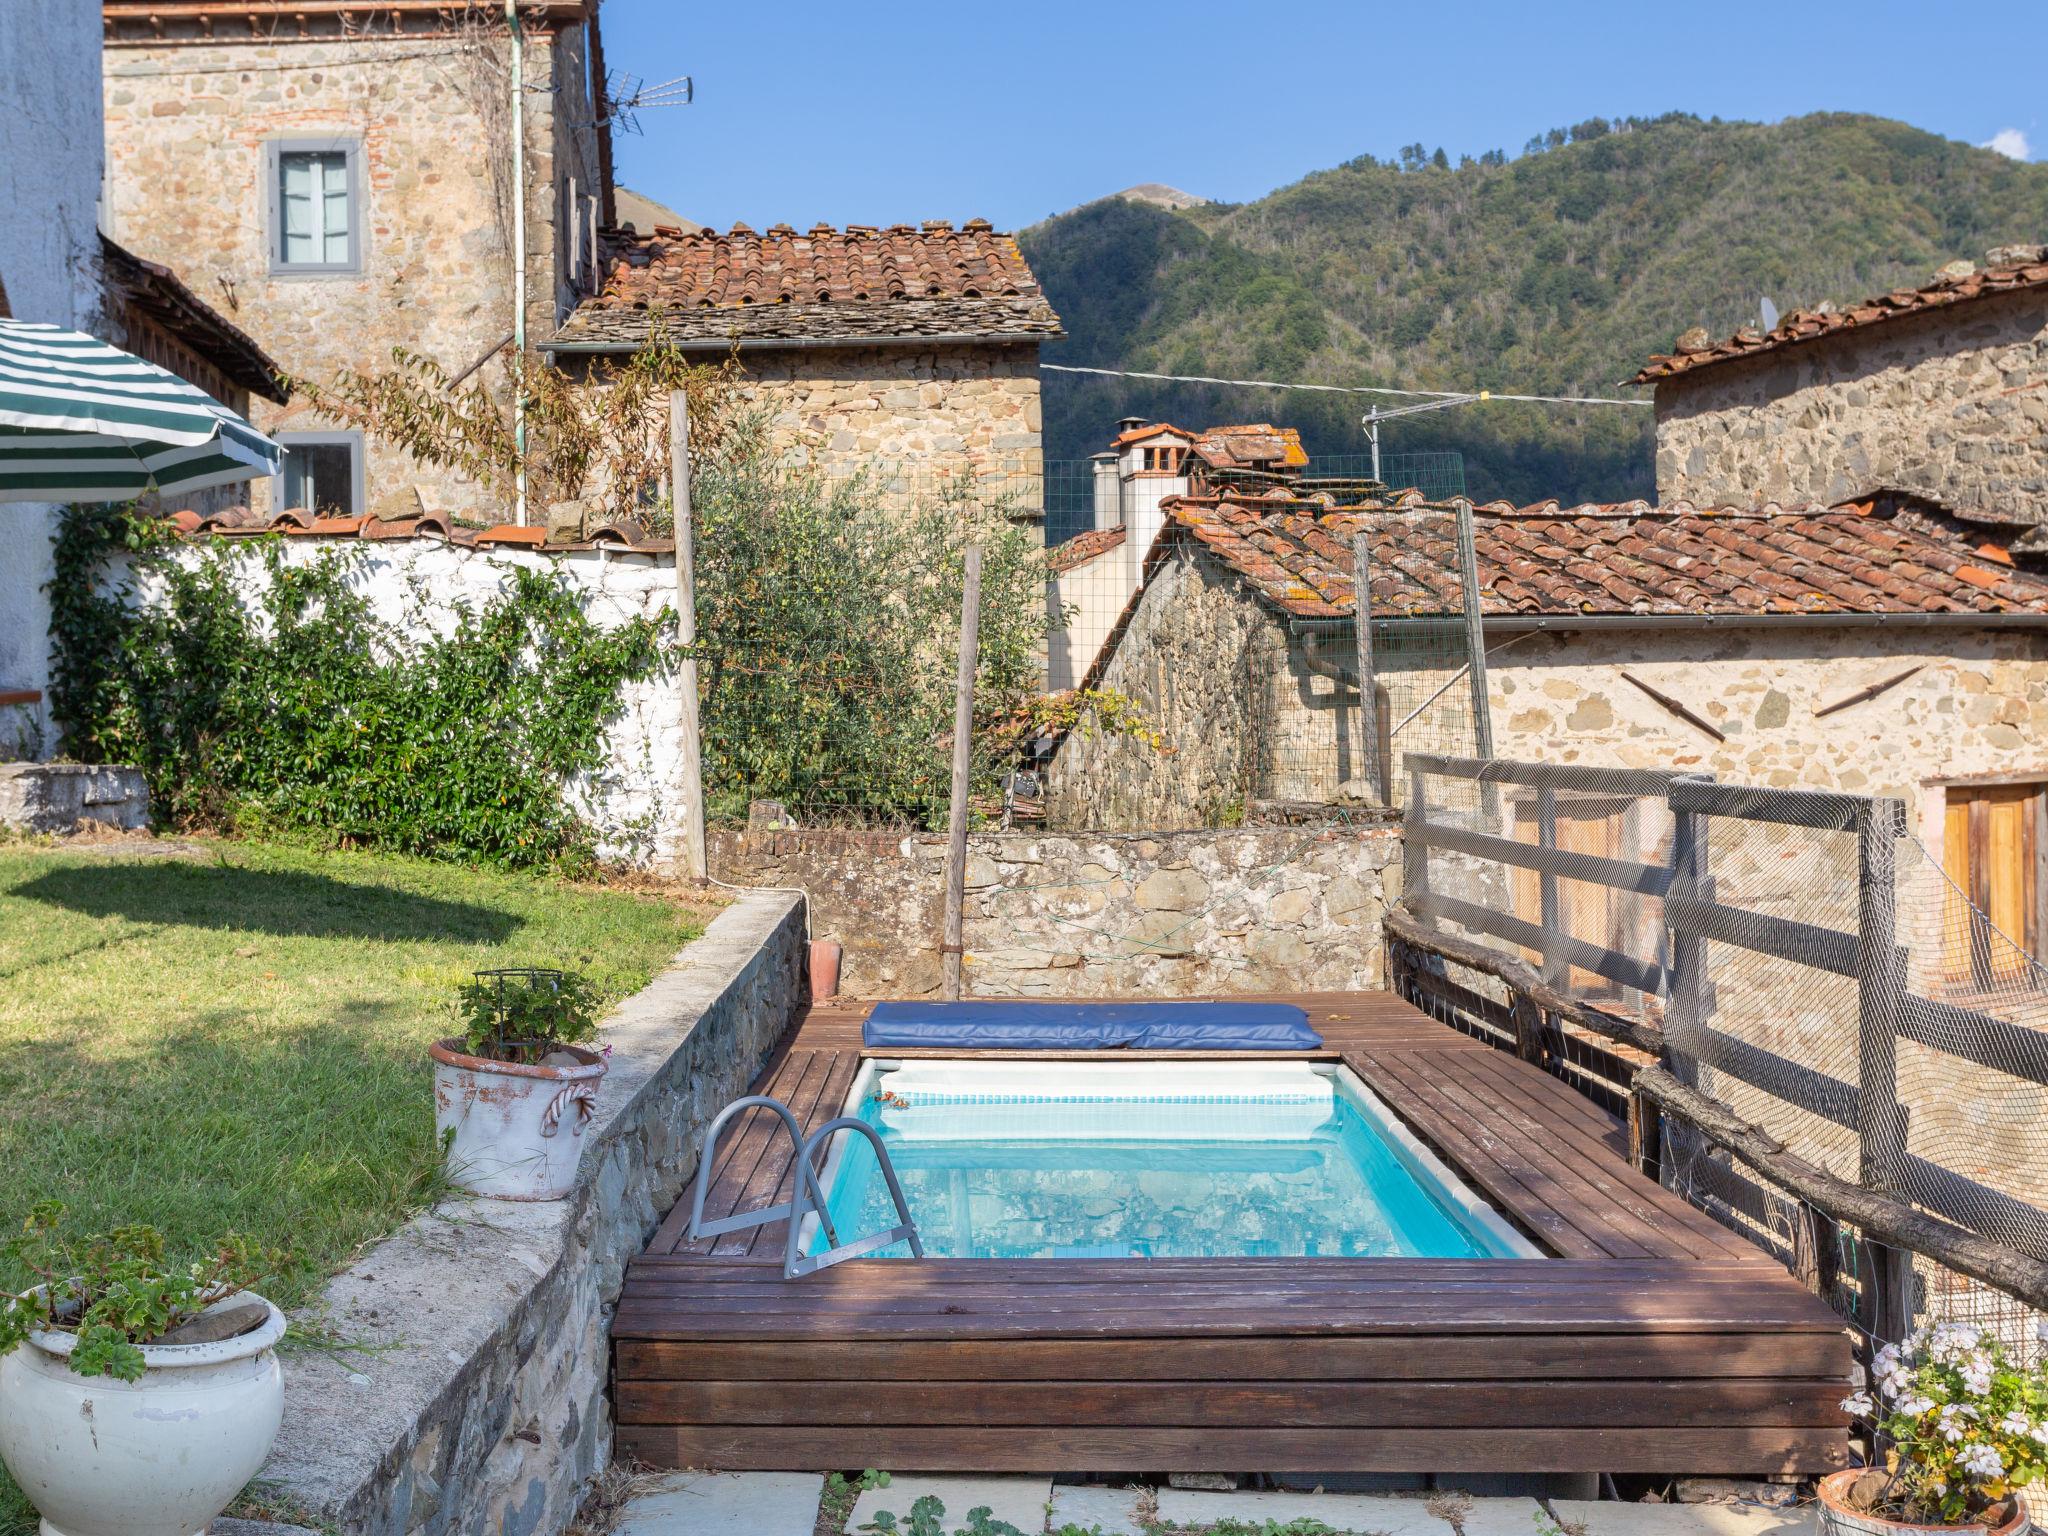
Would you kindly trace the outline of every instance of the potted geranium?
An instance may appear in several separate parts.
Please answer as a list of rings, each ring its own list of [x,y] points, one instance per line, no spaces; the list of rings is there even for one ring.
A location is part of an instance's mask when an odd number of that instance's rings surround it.
[[[1871,1373],[1875,1391],[1852,1394],[1842,1407],[1873,1425],[1883,1454],[1882,1465],[1833,1473],[1819,1484],[1823,1524],[1833,1536],[1904,1536],[1915,1531],[2022,1536],[2029,1524],[2021,1490],[2048,1477],[2048,1367],[2024,1369],[2011,1364],[1995,1334],[1968,1324],[1946,1323],[1914,1332],[1903,1349],[1888,1344],[1874,1357]]]
[[[0,1305],[0,1459],[43,1516],[42,1530],[70,1536],[186,1536],[205,1528],[265,1463],[282,1420],[283,1388],[276,1347],[287,1326],[281,1312],[249,1287],[274,1271],[279,1258],[231,1237],[198,1263],[172,1264],[157,1230],[135,1224],[80,1242],[60,1234],[61,1207],[43,1203],[5,1250],[9,1262],[41,1283]]]
[[[597,1081],[605,1074],[605,1055],[584,1045],[597,1033],[597,1017],[592,994],[582,979],[554,970],[520,968],[480,972],[460,990],[459,1007],[464,1033],[433,1045],[438,1129],[448,1148],[448,1168],[454,1184],[473,1193],[507,1199],[542,1200],[562,1198],[574,1185],[584,1130],[593,1113]]]

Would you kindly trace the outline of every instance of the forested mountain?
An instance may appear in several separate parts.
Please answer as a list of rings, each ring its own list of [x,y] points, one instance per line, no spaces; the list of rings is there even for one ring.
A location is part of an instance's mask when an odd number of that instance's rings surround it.
[[[1558,394],[1631,395],[1618,384],[1694,324],[1722,336],[1756,319],[1763,294],[1782,311],[1924,282],[1941,263],[2006,243],[2048,240],[2048,164],[2025,164],[1885,119],[1829,113],[1768,125],[1674,117],[1557,129],[1512,160],[1497,152],[1456,166],[1415,144],[1393,165],[1366,156],[1241,205],[1204,204],[1179,210],[1112,197],[1023,231],[1022,246],[1072,336],[1045,349],[1045,361],[1241,378]],[[1612,499],[1653,493],[1650,411],[1492,403],[1386,424],[1385,451],[1461,450],[1474,497]],[[1045,400],[1048,457],[1076,460],[1102,448],[1118,416],[1137,414],[1189,424],[1264,419],[1301,426],[1314,454],[1362,453],[1364,397],[1167,385],[1047,374]]]

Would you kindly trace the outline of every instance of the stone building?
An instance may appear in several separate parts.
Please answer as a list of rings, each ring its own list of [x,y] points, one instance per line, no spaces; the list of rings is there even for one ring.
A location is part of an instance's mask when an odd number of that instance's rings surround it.
[[[159,365],[246,415],[252,395],[277,403],[286,397],[277,366],[259,345],[164,265],[141,259],[101,234],[95,222],[104,169],[100,93],[101,31],[97,15],[67,0],[15,0],[0,31],[0,101],[35,104],[36,110],[13,112],[5,129],[8,153],[0,154],[0,205],[18,215],[0,222],[0,317],[87,331]],[[52,505],[16,502],[0,510],[10,535],[0,542],[0,760],[46,756],[58,746],[45,695],[50,679],[50,608],[46,584],[53,578],[52,543],[60,509]]]
[[[1981,905],[2041,943],[2048,889],[2032,857],[2048,836],[2048,579],[2014,561],[2015,528],[1988,529],[1897,499],[1839,507],[1696,508],[1683,503],[1478,508],[1475,518],[1494,752],[1501,758],[1699,771],[1733,782],[1897,796],[1906,801],[1916,834]],[[1074,732],[1060,744],[1047,775],[1048,826],[1128,831],[1237,823],[1259,802],[1364,803],[1371,775],[1354,658],[1351,537],[1362,530],[1372,539],[1375,666],[1396,702],[1381,728],[1428,704],[1378,748],[1397,773],[1401,754],[1463,739],[1433,718],[1470,710],[1454,653],[1404,661],[1402,635],[1461,612],[1453,512],[1442,507],[1333,508],[1279,494],[1174,499],[1139,592],[1087,682],[1134,698],[1163,738],[1161,751],[1130,735]]]
[[[458,375],[476,367],[492,389],[502,388],[515,330],[544,339],[592,282],[595,229],[612,221],[609,131],[602,121],[603,59],[596,0],[518,0],[516,40],[501,4],[371,5],[354,0],[309,0],[287,7],[216,0],[104,0],[105,229],[128,250],[174,267],[299,378],[322,384],[343,368],[385,369],[400,345]],[[506,520],[504,507],[486,507],[479,486],[320,416],[302,399],[286,406],[260,402],[252,420],[288,448],[285,475],[253,487],[255,506],[306,505],[329,511],[417,515],[423,505],[492,524]],[[513,231],[524,214],[523,294]],[[524,129],[517,147],[510,128],[516,99]]]
[[[1672,355],[1653,357],[1632,381],[1655,389],[1658,497],[1699,503],[1816,500],[1830,505],[1892,489],[1921,496],[1968,518],[2048,523],[2048,245],[2020,245],[1992,250],[1981,267],[1954,261],[1924,287],[1898,290],[1838,309],[1826,304],[1787,315],[1768,333],[1749,327],[1716,344],[1701,328],[1682,337]]]
[[[742,369],[742,390],[769,410],[771,432],[792,458],[813,463],[831,477],[881,473],[916,488],[965,471],[988,493],[1016,500],[1019,515],[1042,516],[1043,473],[1039,346],[1065,333],[1012,237],[974,219],[958,229],[941,220],[913,226],[750,230],[741,224],[724,233],[662,226],[649,233],[605,231],[603,285],[570,315],[547,347],[561,366],[634,352],[655,334],[710,361],[733,355]]]

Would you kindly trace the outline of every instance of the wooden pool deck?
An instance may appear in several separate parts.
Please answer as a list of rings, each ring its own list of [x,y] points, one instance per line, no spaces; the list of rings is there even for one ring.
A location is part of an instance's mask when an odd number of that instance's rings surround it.
[[[686,1200],[629,1267],[613,1331],[618,1453],[658,1467],[1138,1472],[1164,1470],[1813,1473],[1846,1465],[1844,1395],[1851,1351],[1840,1320],[1768,1256],[1628,1166],[1621,1123],[1559,1081],[1382,993],[1265,998],[1302,1004],[1327,1043],[1322,1051],[1274,1054],[1344,1062],[1423,1140],[1552,1258],[1532,1260],[1291,1259],[855,1260],[794,1283],[781,1279],[782,1224],[688,1245]],[[862,1060],[863,1004],[814,1006],[793,1026],[754,1088],[785,1100],[808,1129],[838,1112]],[[769,1205],[789,1192],[789,1146],[758,1113],[720,1149],[707,1215]],[[1061,1053],[888,1051],[880,1056],[1047,1056]]]

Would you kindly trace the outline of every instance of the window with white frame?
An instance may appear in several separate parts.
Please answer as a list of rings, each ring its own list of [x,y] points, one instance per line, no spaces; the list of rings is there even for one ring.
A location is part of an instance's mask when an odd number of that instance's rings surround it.
[[[360,268],[362,215],[358,144],[353,140],[277,140],[268,147],[271,214],[271,266],[276,272],[351,272]]]
[[[273,478],[273,503],[279,510],[306,509],[326,517],[357,516],[363,512],[363,442],[361,432],[275,433],[284,454],[281,473]]]

